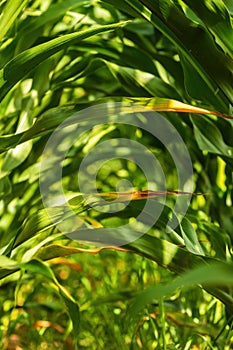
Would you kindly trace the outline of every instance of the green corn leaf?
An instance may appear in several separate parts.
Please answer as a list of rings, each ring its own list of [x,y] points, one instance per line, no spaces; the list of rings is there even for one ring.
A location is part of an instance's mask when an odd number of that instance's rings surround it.
[[[203,22],[206,26],[207,29],[211,31],[214,36],[215,36],[216,40],[231,57],[233,57],[233,28],[231,22],[230,16],[226,6],[222,0],[210,0],[200,1],[183,0],[195,13]]]
[[[23,269],[35,275],[38,274],[43,276],[47,279],[53,282],[54,286],[58,288],[60,296],[62,297],[63,301],[67,308],[67,311],[69,315],[73,325],[73,335],[76,341],[78,332],[79,324],[79,308],[77,303],[64,287],[59,283],[50,267],[46,264],[39,260],[34,259],[26,263],[19,263],[8,258],[4,256],[0,256],[0,265],[1,269],[5,270],[14,271],[21,269]]]
[[[129,313],[129,318],[134,317],[139,310],[156,299],[159,300],[174,293],[177,289],[184,288],[189,288],[195,285],[199,284],[207,286],[210,290],[212,285],[215,291],[215,285],[233,285],[233,269],[232,265],[222,264],[224,263],[217,263],[208,265],[210,266],[205,266],[197,267],[191,271],[185,273],[180,277],[170,283],[165,285],[161,285],[151,286],[147,288],[143,291],[139,292],[132,307],[130,308]]]
[[[224,112],[227,112],[228,106],[227,98],[231,103],[233,94],[231,80],[232,82],[233,62],[229,58],[218,50],[214,41],[210,34],[203,28],[195,24],[184,15],[181,10],[168,0],[156,2],[149,0],[142,1],[136,0],[126,0],[127,5],[131,7],[136,12],[138,17],[142,17],[149,22],[172,42],[178,49],[181,55],[193,68],[198,80],[202,79],[207,89],[205,93],[208,101],[208,94],[210,100],[213,101],[216,108],[222,108]],[[117,6],[124,11],[123,2],[119,2]],[[113,0],[106,0],[106,2],[113,4]],[[208,52],[208,55],[203,55],[202,52]],[[212,58],[210,61],[208,57]]]
[[[191,223],[188,219],[184,218],[181,223],[180,226],[182,234],[187,250],[195,254],[205,255],[203,250],[199,242],[195,231]]]
[[[10,0],[6,2],[6,3],[1,16],[0,25],[0,42],[1,42],[5,35],[11,27],[25,6],[28,2],[28,0]]]
[[[120,22],[122,23],[117,23],[98,27],[75,33],[67,34],[49,41],[45,43],[38,45],[25,51],[21,53],[4,66],[2,73],[4,80],[4,84],[0,86],[1,90],[0,95],[0,100],[2,100],[9,90],[18,82],[23,78],[32,70],[49,57],[71,45],[75,44],[81,41],[94,35],[113,30],[125,24],[127,22]]]
[[[192,122],[194,127],[194,131],[195,137],[200,148],[202,150],[217,154],[228,157],[228,158],[232,159],[233,157],[233,147],[232,147],[228,145],[224,142],[223,137],[221,133],[212,120],[192,118]]]

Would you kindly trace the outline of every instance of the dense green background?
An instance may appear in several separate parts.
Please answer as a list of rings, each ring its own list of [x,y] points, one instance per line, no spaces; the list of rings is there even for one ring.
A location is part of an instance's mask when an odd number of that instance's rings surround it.
[[[233,306],[232,286],[233,282],[232,249],[233,228],[233,135],[232,120],[226,117],[232,115],[233,89],[233,39],[232,20],[233,8],[231,0],[100,0],[56,0],[1,0],[0,5],[2,15],[0,19],[0,117],[0,167],[0,253],[0,343],[2,349],[202,349],[231,349],[233,342],[232,324]],[[186,144],[193,164],[195,192],[209,195],[194,197],[185,217],[170,234],[166,234],[166,225],[173,212],[176,196],[168,196],[162,213],[156,224],[140,239],[121,248],[109,247],[103,250],[65,238],[51,221],[43,206],[39,189],[39,167],[44,147],[49,137],[58,125],[74,113],[94,104],[112,101],[129,102],[132,97],[139,104],[151,103],[152,108],[160,111],[174,125]],[[158,159],[164,171],[169,190],[178,190],[174,164],[165,147],[142,130],[121,124],[104,125],[100,124],[78,138],[67,156],[64,171],[64,190],[76,198],[71,204],[83,223],[89,227],[115,227],[130,221],[144,205],[144,200],[131,202],[125,211],[110,215],[91,209],[81,199],[76,183],[77,169],[82,159],[102,141],[124,137],[144,144]],[[140,169],[129,161],[117,158],[98,174],[97,187],[102,192],[115,191],[119,180],[126,179],[130,181],[134,190],[147,190],[147,183]],[[175,102],[171,113],[172,100],[226,114],[221,117],[189,113]],[[51,212],[53,216],[59,218],[59,212]],[[90,195],[90,201],[97,200]]]

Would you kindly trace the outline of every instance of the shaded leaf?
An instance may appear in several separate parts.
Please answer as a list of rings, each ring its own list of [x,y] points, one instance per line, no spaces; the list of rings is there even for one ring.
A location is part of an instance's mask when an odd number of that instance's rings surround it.
[[[183,0],[196,14],[205,24],[208,29],[213,33],[215,37],[217,42],[220,43],[227,53],[231,56],[233,56],[233,30],[229,13],[227,9],[222,0],[195,1],[189,0]]]
[[[205,255],[203,250],[199,242],[195,231],[191,223],[188,219],[184,218],[181,223],[180,226],[182,234],[187,250],[195,254]]]
[[[233,158],[233,147],[229,146],[224,142],[223,137],[221,133],[214,123],[210,120],[205,119],[207,120],[196,118],[192,118],[192,122],[194,127],[194,134],[200,149],[206,151],[224,156],[231,158]]]

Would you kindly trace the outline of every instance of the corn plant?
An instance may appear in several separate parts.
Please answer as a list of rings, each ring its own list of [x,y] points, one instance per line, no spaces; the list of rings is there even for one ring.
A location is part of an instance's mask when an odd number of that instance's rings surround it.
[[[232,135],[233,57],[232,3],[227,0],[165,0],[161,1],[143,0],[49,0],[32,2],[28,0],[2,0],[0,4],[2,14],[0,18],[0,130],[1,171],[0,178],[1,207],[0,212],[1,345],[3,349],[17,348],[40,349],[100,349],[104,348],[161,349],[230,349],[232,345],[233,283],[232,251],[233,147]],[[160,165],[151,166],[154,157]]]

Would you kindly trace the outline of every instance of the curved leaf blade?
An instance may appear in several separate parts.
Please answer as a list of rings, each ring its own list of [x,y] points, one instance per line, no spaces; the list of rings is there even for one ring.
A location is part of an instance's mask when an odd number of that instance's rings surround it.
[[[49,57],[73,44],[77,43],[81,41],[94,35],[113,30],[125,24],[127,22],[121,22],[108,25],[100,26],[83,31],[67,34],[31,48],[23,52],[18,55],[4,66],[3,71],[4,84],[0,86],[1,90],[0,95],[0,100],[2,100],[10,89],[25,76],[38,65]]]

